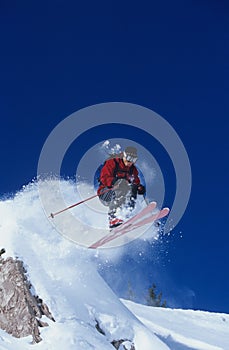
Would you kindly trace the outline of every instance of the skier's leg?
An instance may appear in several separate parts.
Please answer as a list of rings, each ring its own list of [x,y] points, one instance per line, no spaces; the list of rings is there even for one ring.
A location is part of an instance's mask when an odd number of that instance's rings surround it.
[[[114,227],[119,225],[124,221],[120,218],[118,218],[119,214],[117,213],[122,210],[122,206],[125,204],[127,195],[130,190],[130,189],[129,185],[127,181],[123,179],[118,179],[114,185],[114,186],[118,188],[114,189],[115,195],[110,202],[108,215],[109,217],[110,227]]]
[[[131,185],[131,189],[128,200],[127,201],[127,207],[132,211],[135,207],[137,196],[137,185],[133,184]]]
[[[116,189],[114,191],[115,195],[112,198],[110,202],[109,208],[112,210],[119,208],[123,207],[122,206],[126,201],[126,199],[130,191],[130,187],[128,182],[124,179],[120,179],[115,182],[114,187],[116,187]]]
[[[104,190],[105,193],[101,193],[99,196],[99,198],[102,204],[106,206],[109,206],[111,202],[115,197],[115,192],[114,190],[106,191],[109,190],[108,187],[105,187]]]

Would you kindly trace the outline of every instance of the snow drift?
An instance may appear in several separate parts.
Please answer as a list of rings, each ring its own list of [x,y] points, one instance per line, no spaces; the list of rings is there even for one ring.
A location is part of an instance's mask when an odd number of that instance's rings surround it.
[[[131,349],[131,344],[134,344],[136,350],[186,350],[191,349],[226,350],[229,319],[229,315],[189,311],[150,308],[125,301],[120,301],[98,273],[95,262],[96,251],[92,251],[77,245],[56,231],[56,227],[51,225],[43,209],[39,194],[38,183],[35,182],[27,186],[13,198],[2,200],[0,204],[1,220],[0,226],[1,244],[6,250],[6,256],[18,257],[24,262],[30,280],[34,288],[34,293],[44,299],[56,321],[47,327],[41,329],[42,341],[32,347],[44,350],[60,349],[71,350],[85,349],[90,350],[95,349],[102,350],[115,349],[111,343],[117,340],[126,340],[126,344],[120,344],[119,349]],[[16,339],[9,335],[4,331],[0,329],[0,350],[24,350],[31,349],[31,337]],[[73,185],[70,181],[62,181],[62,187],[71,202],[75,201]],[[56,194],[52,192],[52,181],[48,181],[42,185],[53,202]],[[70,230],[77,231],[79,235],[84,234],[79,227],[68,226]],[[118,254],[118,248],[108,251],[104,254]],[[82,211],[85,216],[85,207]]]

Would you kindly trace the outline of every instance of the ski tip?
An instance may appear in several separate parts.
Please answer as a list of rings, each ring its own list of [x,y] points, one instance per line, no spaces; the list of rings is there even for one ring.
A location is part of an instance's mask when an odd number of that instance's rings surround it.
[[[155,201],[153,201],[148,204],[149,205],[155,207],[157,206],[157,202]]]
[[[170,212],[170,208],[166,207],[162,209],[162,210],[168,214]]]

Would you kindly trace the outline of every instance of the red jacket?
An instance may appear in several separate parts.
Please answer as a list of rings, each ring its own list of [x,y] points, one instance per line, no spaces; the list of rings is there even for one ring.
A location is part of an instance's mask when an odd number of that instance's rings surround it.
[[[133,163],[130,167],[126,166],[121,158],[111,158],[113,159],[108,159],[105,163],[101,171],[100,176],[100,182],[101,184],[98,190],[98,194],[104,187],[112,187],[116,179],[125,179],[129,182],[138,185],[140,184],[140,180],[138,175],[138,171],[134,164]]]

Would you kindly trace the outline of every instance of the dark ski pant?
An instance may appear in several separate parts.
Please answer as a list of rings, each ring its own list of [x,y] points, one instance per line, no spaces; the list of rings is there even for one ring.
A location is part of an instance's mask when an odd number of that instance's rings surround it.
[[[110,219],[116,217],[116,212],[118,208],[126,207],[133,211],[134,208],[137,195],[137,186],[129,183],[124,179],[120,179],[115,182],[114,187],[116,187],[113,191],[113,189],[103,194],[99,195],[99,198],[103,205],[108,206],[109,208],[108,214]],[[109,188],[105,187],[104,189],[105,191]]]

